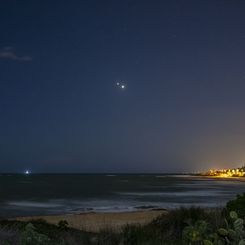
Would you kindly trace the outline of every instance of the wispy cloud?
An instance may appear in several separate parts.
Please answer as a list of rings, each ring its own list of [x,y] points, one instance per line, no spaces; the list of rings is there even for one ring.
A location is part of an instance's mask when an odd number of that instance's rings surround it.
[[[23,55],[18,55],[15,51],[13,47],[5,47],[1,49],[0,50],[0,59],[6,59],[10,60],[21,61],[25,62],[33,60],[31,56]]]

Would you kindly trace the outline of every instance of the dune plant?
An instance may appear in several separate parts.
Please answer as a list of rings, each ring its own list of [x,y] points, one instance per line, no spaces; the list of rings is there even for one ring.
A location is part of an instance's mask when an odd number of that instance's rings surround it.
[[[67,230],[68,226],[68,222],[65,220],[60,220],[58,223],[58,228],[62,230]]]
[[[229,201],[226,205],[227,210],[230,211],[236,211],[239,216],[239,217],[243,217],[244,219],[245,215],[245,193],[241,194],[243,195],[237,195],[236,199],[232,200]]]
[[[199,221],[194,225],[190,225],[186,227],[183,231],[183,241],[185,244],[194,245],[245,245],[245,237],[244,220],[238,217],[237,213],[234,211],[230,211],[230,222],[226,221],[226,227],[219,228],[215,231],[210,231],[210,227],[208,223],[204,221]]]
[[[30,223],[28,223],[25,228],[21,235],[21,245],[46,245],[50,244],[50,239],[45,235],[37,232],[35,229],[34,225]]]
[[[19,233],[14,227],[8,228],[0,227],[0,245],[9,245],[14,244],[18,245],[19,243],[18,244],[19,237]]]

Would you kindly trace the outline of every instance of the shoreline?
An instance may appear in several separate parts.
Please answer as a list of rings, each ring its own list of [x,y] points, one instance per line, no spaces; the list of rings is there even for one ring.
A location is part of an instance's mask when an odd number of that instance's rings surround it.
[[[207,178],[213,179],[228,180],[226,181],[231,180],[235,180],[243,182],[245,182],[245,177],[233,176],[226,177],[222,176],[213,176],[209,175],[211,176],[207,175],[194,175],[192,176]]]
[[[153,220],[160,215],[167,213],[167,210],[161,209],[163,210],[146,210],[127,212],[103,212],[105,213],[97,212],[93,212],[74,214],[52,215],[37,216],[33,216],[19,217],[8,219],[11,220],[24,221],[26,222],[34,220],[42,219],[49,223],[57,225],[60,220],[67,220],[69,228],[74,228],[80,230],[90,232],[98,232],[102,230],[107,229],[118,231],[124,226],[128,224],[145,224],[149,223]]]

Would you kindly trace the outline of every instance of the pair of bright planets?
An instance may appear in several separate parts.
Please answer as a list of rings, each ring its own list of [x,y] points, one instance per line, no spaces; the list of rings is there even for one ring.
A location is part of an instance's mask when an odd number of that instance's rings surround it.
[[[123,82],[116,82],[116,86],[120,88],[121,90],[125,90],[126,88],[126,84]]]

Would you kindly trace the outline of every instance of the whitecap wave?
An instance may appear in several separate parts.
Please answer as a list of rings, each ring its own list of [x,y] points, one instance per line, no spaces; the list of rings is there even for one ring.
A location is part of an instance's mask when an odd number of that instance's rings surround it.
[[[42,202],[23,201],[12,201],[7,203],[9,204],[7,205],[13,206],[24,207],[41,208],[51,208],[62,207],[63,205],[58,203]]]

